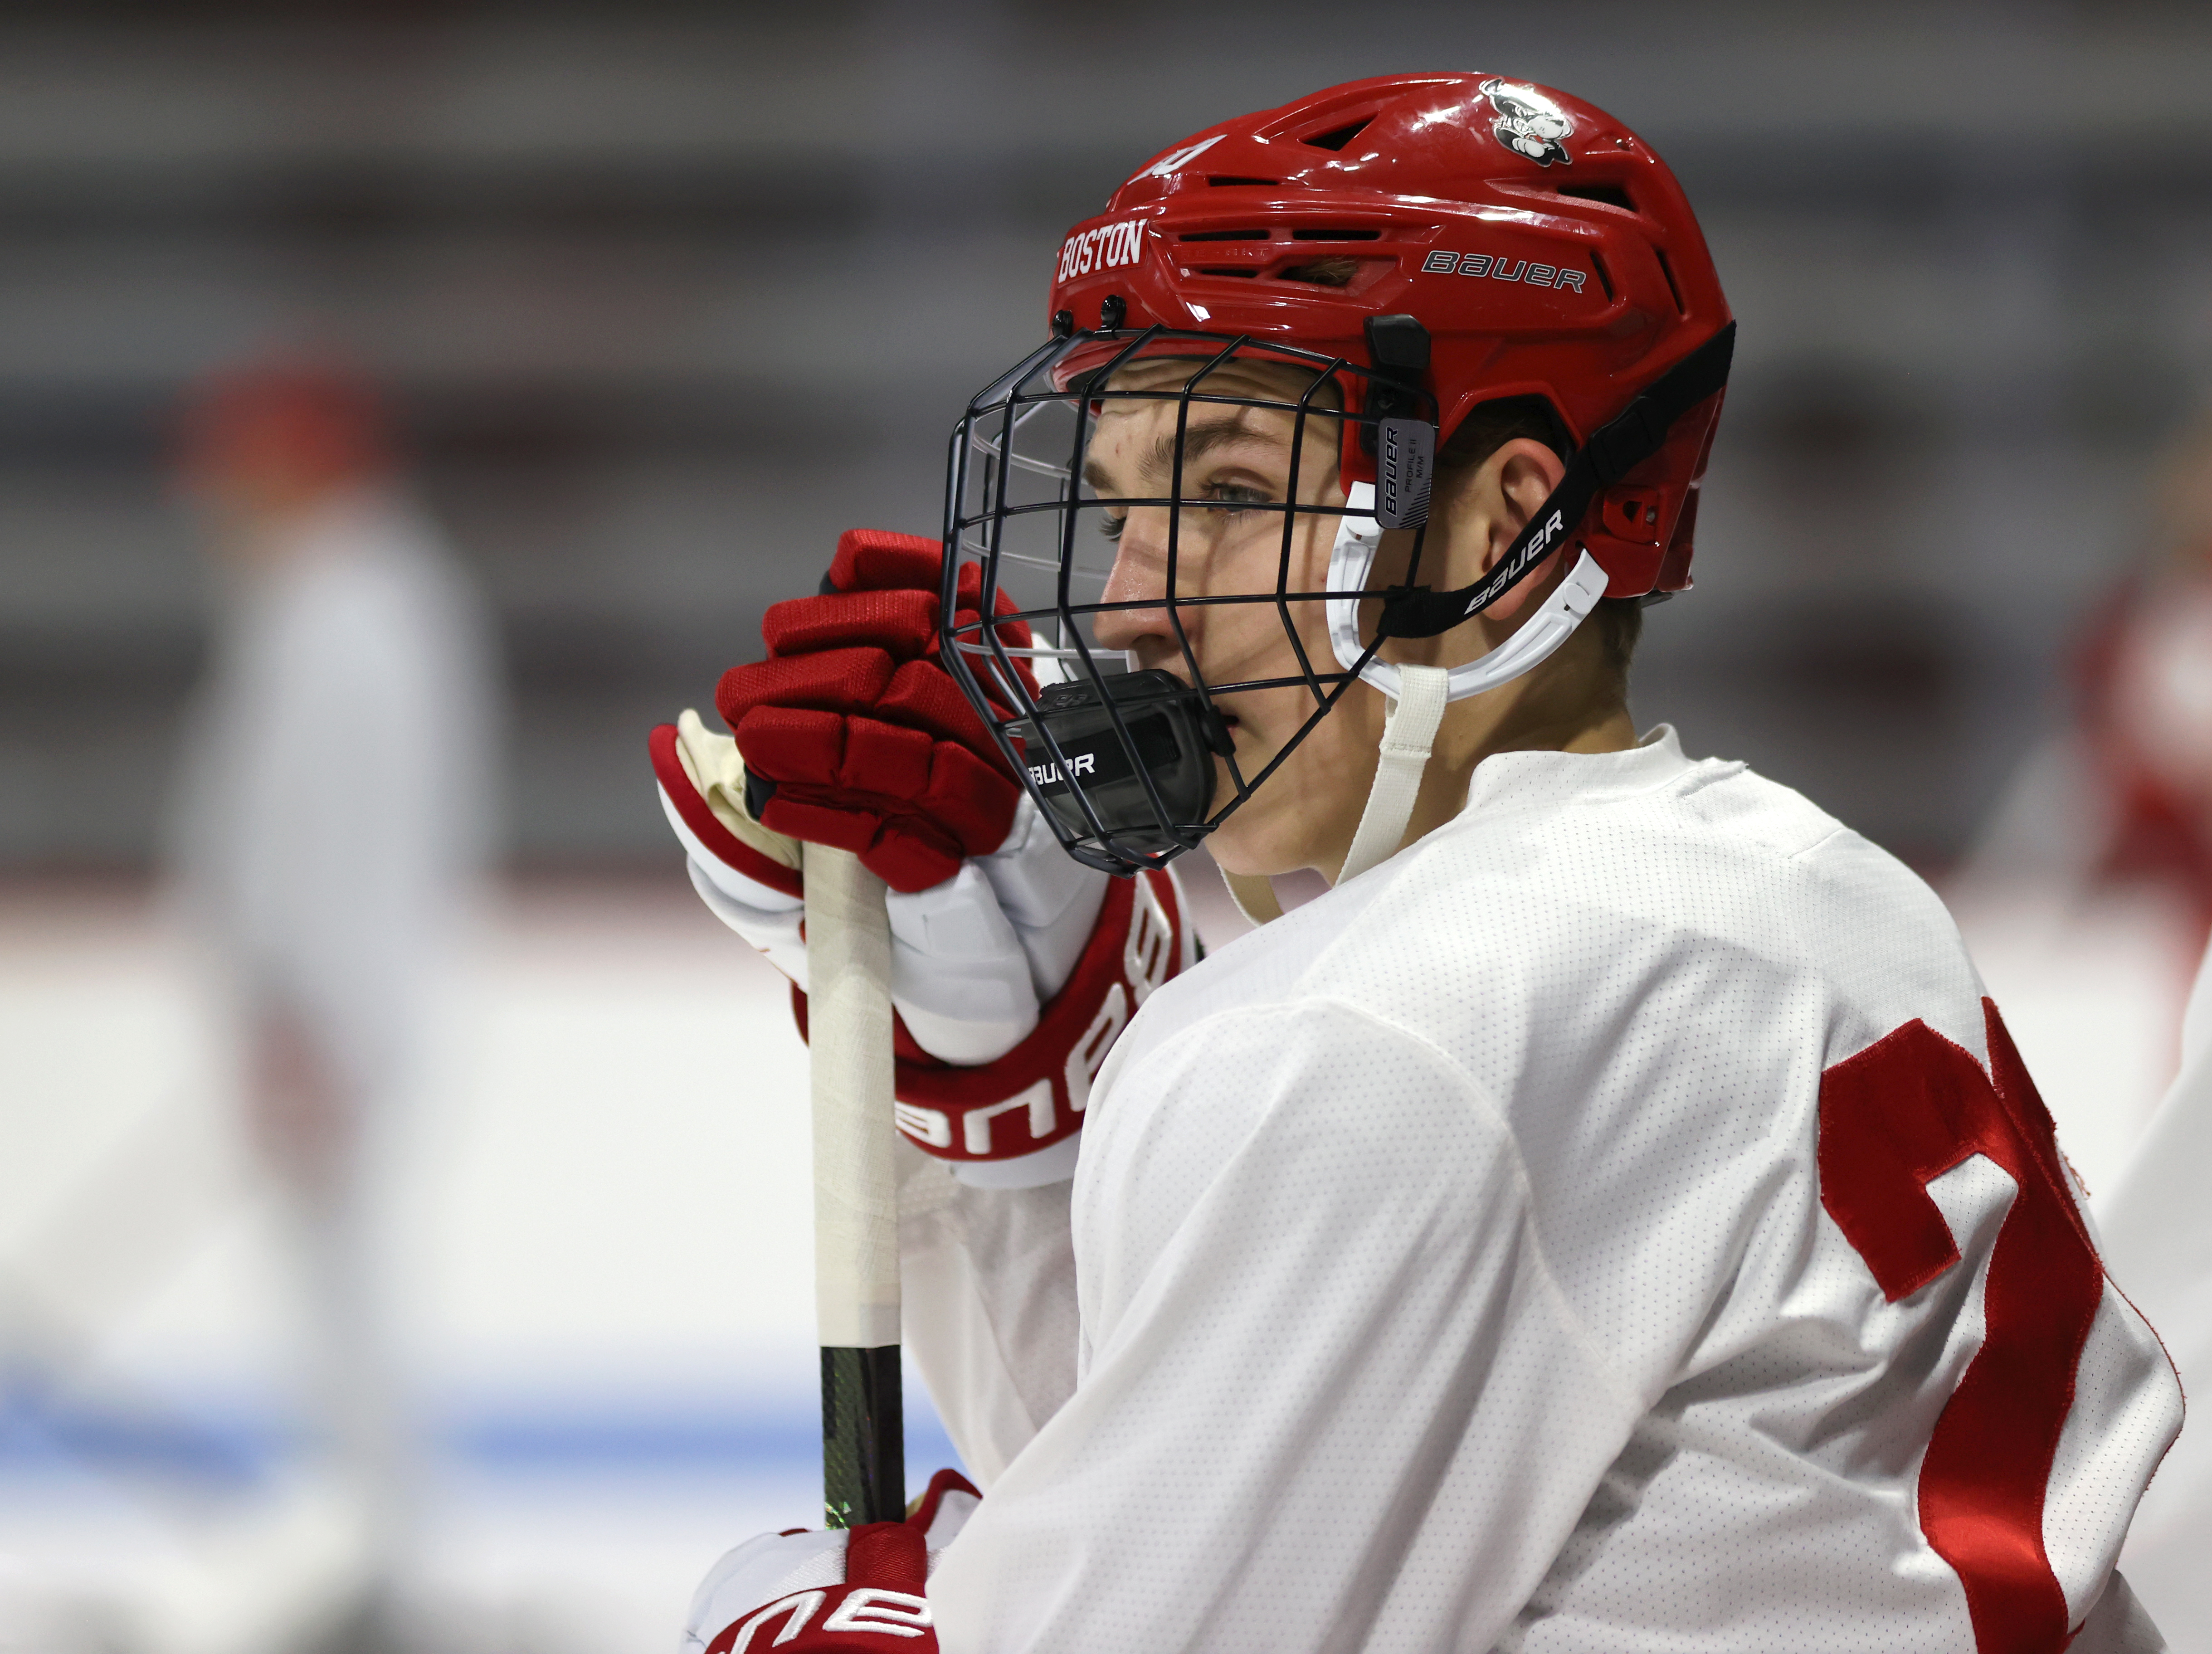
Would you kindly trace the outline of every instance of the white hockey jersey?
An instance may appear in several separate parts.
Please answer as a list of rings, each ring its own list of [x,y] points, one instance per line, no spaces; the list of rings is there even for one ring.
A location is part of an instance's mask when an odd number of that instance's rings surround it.
[[[929,1585],[946,1654],[1300,1654],[1300,1651],[1979,1651],[2078,1650],[2160,1645],[2112,1569],[2136,1499],[2180,1424],[2179,1387],[2150,1329],[2106,1281],[2042,1111],[1941,903],[1910,872],[1796,794],[1728,762],[1689,762],[1668,730],[1623,754],[1504,753],[1479,766],[1465,813],[1380,867],[1224,950],[1151,997],[1099,1076],[1073,1192],[952,1190],[928,1167],[908,1180],[908,1328],[915,1354],[988,1495]]]

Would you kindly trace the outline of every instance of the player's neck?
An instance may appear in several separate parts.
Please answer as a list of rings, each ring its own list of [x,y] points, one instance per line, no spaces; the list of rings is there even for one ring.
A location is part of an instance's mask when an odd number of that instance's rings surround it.
[[[1541,667],[1513,681],[1448,708],[1424,779],[1408,830],[1408,842],[1446,824],[1464,808],[1476,767],[1487,757],[1507,751],[1552,751],[1585,754],[1625,751],[1637,745],[1638,735],[1618,674],[1604,664],[1595,635],[1583,635]]]

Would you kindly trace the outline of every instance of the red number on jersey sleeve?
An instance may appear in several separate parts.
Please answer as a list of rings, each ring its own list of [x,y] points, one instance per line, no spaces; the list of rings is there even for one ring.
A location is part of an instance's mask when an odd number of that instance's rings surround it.
[[[1819,1170],[1823,1204],[1893,1303],[1925,1286],[1960,1261],[1959,1248],[1925,1185],[1975,1154],[1987,1155],[2018,1187],[1991,1253],[1984,1292],[1986,1335],[1933,1430],[1919,1476],[1919,1519],[1929,1544],[1960,1575],[1981,1654],[2043,1654],[2066,1645],[2069,1613],[2041,1537],[2045,1487],[2074,1393],[2076,1364],[2102,1298],[2103,1272],[2062,1171],[2052,1124],[1992,1003],[1984,1000],[1991,1069],[1917,1019],[1823,1074],[1820,1102]]]

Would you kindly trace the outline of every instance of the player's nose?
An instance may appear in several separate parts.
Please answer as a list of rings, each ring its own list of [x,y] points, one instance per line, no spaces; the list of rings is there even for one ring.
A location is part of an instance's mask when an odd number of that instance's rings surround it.
[[[1163,508],[1130,509],[1115,546],[1115,559],[1101,597],[1102,603],[1133,605],[1101,611],[1094,629],[1101,647],[1111,649],[1133,649],[1147,638],[1172,639],[1174,635],[1166,599],[1166,541],[1168,513]]]

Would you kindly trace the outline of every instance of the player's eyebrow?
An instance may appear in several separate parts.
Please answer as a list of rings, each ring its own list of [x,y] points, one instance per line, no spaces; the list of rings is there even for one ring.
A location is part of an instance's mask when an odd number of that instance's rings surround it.
[[[1213,449],[1243,440],[1271,444],[1272,439],[1265,433],[1250,429],[1233,417],[1190,423],[1183,433],[1182,451],[1184,466],[1188,468]],[[1139,464],[1139,481],[1171,477],[1176,446],[1176,434],[1170,429],[1158,434]],[[1109,481],[1095,457],[1087,458],[1083,467],[1084,479],[1101,493],[1110,493]]]

